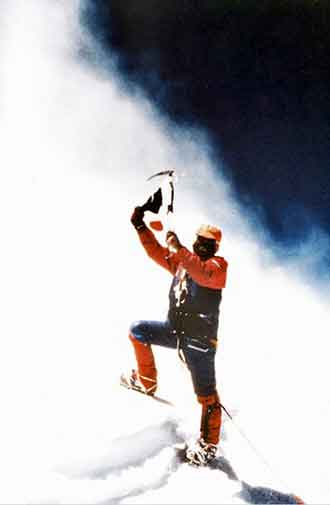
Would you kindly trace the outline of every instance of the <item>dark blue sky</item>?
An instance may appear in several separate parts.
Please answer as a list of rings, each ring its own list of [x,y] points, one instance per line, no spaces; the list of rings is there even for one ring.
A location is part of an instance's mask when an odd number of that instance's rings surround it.
[[[82,20],[107,51],[118,56],[119,69],[126,84],[139,85],[159,110],[180,125],[204,127],[209,133],[216,159],[226,164],[218,163],[232,182],[235,194],[247,210],[263,209],[264,223],[277,246],[284,250],[301,242],[316,224],[330,235],[330,34],[330,4],[322,0],[258,0],[111,0],[89,0],[82,13]]]

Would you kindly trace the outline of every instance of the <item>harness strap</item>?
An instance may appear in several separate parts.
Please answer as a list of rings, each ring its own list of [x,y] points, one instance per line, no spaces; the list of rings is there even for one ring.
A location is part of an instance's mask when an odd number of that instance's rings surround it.
[[[187,366],[186,360],[183,352],[181,346],[181,338],[179,337],[177,337],[177,351],[179,358],[183,364]]]

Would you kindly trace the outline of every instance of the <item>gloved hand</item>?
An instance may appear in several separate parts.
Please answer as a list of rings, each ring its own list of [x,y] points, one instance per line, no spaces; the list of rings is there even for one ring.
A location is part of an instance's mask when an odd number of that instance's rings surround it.
[[[146,226],[143,219],[144,217],[144,212],[142,208],[140,207],[136,207],[131,217],[131,222],[137,231],[141,231],[144,229],[146,229]]]
[[[175,232],[171,231],[168,231],[166,237],[166,241],[170,251],[176,252],[184,246],[180,243],[180,242]]]

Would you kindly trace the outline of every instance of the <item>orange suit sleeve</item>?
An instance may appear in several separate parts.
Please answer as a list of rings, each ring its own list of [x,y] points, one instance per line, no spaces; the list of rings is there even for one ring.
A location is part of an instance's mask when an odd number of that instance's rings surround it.
[[[179,262],[176,253],[171,253],[167,247],[163,247],[157,240],[151,230],[146,228],[139,232],[138,233],[139,239],[147,254],[151,259],[174,275],[176,271]]]
[[[224,258],[216,256],[203,262],[196,254],[192,253],[183,246],[176,255],[176,258],[187,271],[194,281],[203,286],[213,289],[221,289],[226,286],[227,268],[228,264]]]

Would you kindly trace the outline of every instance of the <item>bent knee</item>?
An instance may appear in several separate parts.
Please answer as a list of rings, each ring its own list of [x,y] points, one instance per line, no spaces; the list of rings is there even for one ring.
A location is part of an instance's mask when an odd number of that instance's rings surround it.
[[[129,330],[129,336],[130,340],[134,339],[144,343],[148,341],[147,340],[145,336],[145,323],[142,321],[135,321],[130,325]]]

